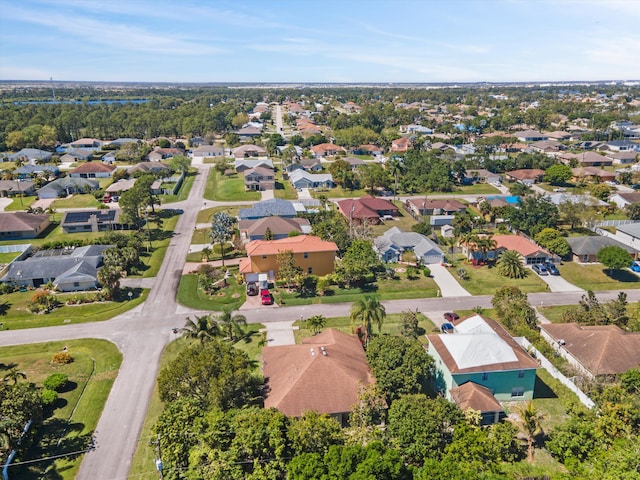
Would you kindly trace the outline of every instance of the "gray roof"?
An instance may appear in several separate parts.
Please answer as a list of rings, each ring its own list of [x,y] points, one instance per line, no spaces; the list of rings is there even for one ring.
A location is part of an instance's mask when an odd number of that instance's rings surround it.
[[[443,255],[442,251],[434,242],[423,235],[415,232],[406,232],[402,231],[397,227],[393,227],[374,240],[374,244],[377,250],[381,252],[391,248],[401,251],[408,249],[413,250],[420,258],[426,254],[433,255]]]
[[[96,181],[75,177],[63,177],[65,178],[60,178],[53,181],[38,190],[39,193],[42,190],[54,190],[58,192],[64,191],[69,187],[79,188],[81,189],[87,187],[92,190],[98,189],[100,184]]]
[[[618,241],[609,237],[597,236],[582,236],[580,237],[569,237],[566,239],[571,247],[573,253],[577,255],[595,255],[601,249],[607,246],[617,246],[623,248],[630,253],[638,253],[637,250]]]
[[[48,159],[52,157],[52,153],[47,151],[31,148],[24,148],[19,151],[15,153],[7,156],[12,160],[16,160],[21,158],[36,159]]]
[[[290,173],[289,177],[290,181],[294,184],[304,178],[309,181],[314,183],[318,183],[333,182],[332,175],[330,174],[312,174],[307,172],[303,170],[295,170],[294,172]]]
[[[633,237],[640,238],[640,223],[632,223],[634,224],[629,224],[617,226],[616,228],[618,232],[620,232],[624,233]]]
[[[272,160],[268,159],[235,159],[234,164],[234,168],[238,169],[241,165],[242,166],[249,168],[265,167],[273,170],[274,168]]]
[[[553,193],[551,194],[547,194],[544,196],[550,200],[550,201],[556,205],[559,205],[563,203],[570,203],[583,205],[598,206],[609,206],[606,202],[595,198],[587,194],[583,194],[581,195],[577,194],[563,193]]]
[[[57,175],[59,172],[59,168],[54,165],[34,165],[29,164],[19,167],[13,171],[18,174],[27,174],[45,172],[49,172]]]
[[[291,201],[289,201],[276,198],[256,203],[252,208],[242,209],[239,210],[239,216],[241,220],[248,219],[262,218],[269,216],[275,216],[292,217],[296,216],[296,211]]]

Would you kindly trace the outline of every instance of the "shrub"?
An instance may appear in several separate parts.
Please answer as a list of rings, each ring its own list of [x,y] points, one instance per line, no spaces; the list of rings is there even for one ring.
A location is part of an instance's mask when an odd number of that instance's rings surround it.
[[[428,267],[424,266],[422,269],[423,273],[425,277],[430,277],[431,275],[431,271]]]
[[[43,385],[46,389],[51,390],[58,392],[62,390],[67,385],[68,381],[68,376],[64,374],[60,373],[54,373],[46,378],[43,383]]]
[[[66,352],[60,352],[53,355],[52,359],[52,363],[57,364],[67,364],[73,362],[73,358],[70,353]]]
[[[461,268],[458,268],[457,273],[460,279],[462,280],[466,280],[469,278],[468,273],[465,268]]]
[[[56,295],[55,295],[43,290],[37,290],[33,295],[30,302],[27,303],[27,307],[30,312],[35,313],[49,313],[60,306],[61,302],[57,299]]]
[[[47,406],[51,405],[56,402],[58,398],[58,394],[55,390],[45,389],[41,391],[40,396],[43,405]]]

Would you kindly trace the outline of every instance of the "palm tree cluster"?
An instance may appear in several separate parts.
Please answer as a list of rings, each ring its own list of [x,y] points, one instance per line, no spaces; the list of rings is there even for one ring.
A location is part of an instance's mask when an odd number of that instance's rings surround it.
[[[480,254],[475,259],[480,263],[488,261],[488,252],[493,251],[497,248],[497,244],[493,237],[491,234],[485,235],[481,235],[469,232],[460,235],[458,240],[461,245],[465,245],[466,249],[472,248]]]
[[[244,328],[247,324],[247,320],[245,316],[240,314],[233,314],[231,310],[225,309],[222,313],[217,316],[212,315],[196,316],[194,320],[187,318],[184,327],[177,330],[183,334],[184,339],[197,340],[202,344],[215,338],[221,338],[231,342],[235,342],[244,336],[245,332]]]

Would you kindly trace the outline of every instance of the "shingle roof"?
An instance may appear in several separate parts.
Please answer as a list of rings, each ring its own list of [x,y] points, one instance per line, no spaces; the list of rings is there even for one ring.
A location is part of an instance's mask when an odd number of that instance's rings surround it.
[[[615,325],[597,326],[582,326],[575,323],[568,323],[564,324],[543,324],[539,327],[557,340],[564,340],[563,347],[589,371],[594,375],[619,374],[640,366],[640,333],[625,332]]]
[[[275,198],[255,203],[252,208],[240,209],[239,214],[240,219],[260,218],[270,216],[279,216],[292,217],[296,216],[296,211],[291,201]]]
[[[303,170],[296,170],[291,172],[289,176],[290,181],[294,184],[298,182],[299,180],[304,179],[314,183],[318,183],[333,182],[332,175],[330,174],[312,174]]]
[[[582,236],[580,237],[568,237],[566,239],[570,246],[572,251],[576,255],[595,255],[601,249],[607,246],[617,246],[624,249],[630,253],[637,253],[639,251],[612,238],[600,236]]]
[[[508,175],[519,180],[536,180],[545,174],[544,170],[536,169],[521,169],[507,172],[507,176]]]
[[[469,381],[458,387],[452,388],[449,392],[453,400],[461,410],[473,409],[482,413],[495,412],[504,411],[501,405],[496,399],[488,388]]]
[[[310,224],[307,219],[299,218],[292,218],[288,219],[277,216],[272,216],[254,220],[241,220],[239,223],[239,230],[247,230],[249,236],[258,235],[264,235],[267,229],[267,228],[275,235],[283,235],[293,231],[303,232],[303,225],[310,230]]]
[[[39,193],[42,190],[52,189],[58,192],[60,192],[71,186],[75,188],[83,188],[87,187],[91,189],[98,189],[99,185],[97,181],[81,178],[63,177],[65,178],[60,178],[53,181],[38,190]]]
[[[69,172],[70,174],[74,174],[81,173],[81,174],[88,173],[112,173],[116,168],[115,166],[108,164],[100,162],[87,162],[80,165]]]
[[[33,188],[34,186],[34,181],[24,180],[19,181],[13,180],[0,180],[0,191],[15,192],[24,192]]]
[[[289,416],[300,416],[306,411],[314,411],[327,414],[349,412],[357,400],[360,389],[375,382],[369,369],[363,348],[358,338],[333,329],[329,329],[314,337],[305,339],[301,345],[266,347],[262,350],[263,360],[263,374],[267,381],[268,391],[265,400],[265,408],[274,407]]]
[[[405,232],[394,226],[383,234],[375,239],[374,243],[377,249],[381,252],[391,246],[403,251],[407,249],[411,249],[420,257],[428,253],[431,255],[443,255],[443,253],[435,243],[423,235],[415,232]]]
[[[6,213],[0,213],[0,232],[30,232],[49,219],[49,215],[45,214],[35,214],[24,212],[8,212]]]
[[[309,235],[299,235],[299,236],[268,241],[264,240],[255,240],[246,244],[246,251],[248,256],[267,255],[277,254],[279,252],[290,250],[294,253],[337,251],[337,245],[333,242],[325,241],[317,237]]]

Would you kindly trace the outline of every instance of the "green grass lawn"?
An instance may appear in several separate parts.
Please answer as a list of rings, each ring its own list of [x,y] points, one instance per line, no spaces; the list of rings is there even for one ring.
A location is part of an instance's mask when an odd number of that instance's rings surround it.
[[[489,184],[485,183],[477,183],[470,185],[465,185],[457,188],[456,193],[473,194],[499,194],[500,190]],[[436,193],[435,191],[431,193]]]
[[[14,198],[12,202],[6,208],[5,206],[5,211],[20,211],[28,209],[30,206],[38,200],[38,197],[34,195],[35,196],[30,196]]]
[[[417,223],[417,221],[403,209],[400,201],[394,201],[393,203],[400,208],[400,216],[396,217],[393,217],[393,220],[384,220],[380,225],[372,225],[370,229],[371,236],[374,238],[381,235],[394,226],[405,232],[412,232],[411,227]]]
[[[10,263],[22,252],[11,252],[7,253],[0,253],[0,265],[5,265]]]
[[[385,317],[382,327],[382,333],[392,335],[400,335],[401,321],[402,314],[390,314]],[[329,328],[333,328],[352,335],[351,320],[347,317],[335,317],[327,319],[326,324],[323,330]],[[312,330],[308,328],[306,321],[296,321],[293,325],[299,327],[299,330],[294,330],[295,339],[297,344],[301,343],[301,339],[313,336]],[[421,314],[418,314],[419,326],[423,329],[426,334],[438,329],[429,319]],[[378,334],[377,326],[373,325],[374,334]],[[422,335],[420,340],[424,339],[426,342],[426,338]]]
[[[176,202],[179,202],[187,199],[196,177],[196,169],[190,169],[184,179],[179,189],[177,194],[173,195],[159,195],[160,200],[163,205]]]
[[[564,305],[560,306],[538,307],[539,312],[545,317],[553,323],[562,323],[562,316],[564,312],[575,307],[577,305]]]
[[[261,196],[259,192],[249,192],[245,191],[244,180],[243,176],[236,173],[227,177],[221,175],[215,169],[211,169],[208,178],[204,194],[204,198],[208,200],[221,201],[256,201],[260,200]]]
[[[251,208],[250,204],[242,206],[223,206],[208,208],[199,211],[196,222],[199,223],[212,223],[213,218],[214,214],[218,212],[223,211],[227,212],[231,216],[236,218],[239,214],[239,209],[244,208]]]
[[[640,278],[629,270],[619,270],[608,273],[602,264],[581,264],[574,262],[566,262],[559,266],[560,273],[567,281],[585,290],[590,290],[594,291],[603,290],[614,290],[635,289],[640,288]]]
[[[144,278],[155,277],[158,273],[161,266],[168,247],[172,237],[172,233],[180,216],[176,214],[164,220],[162,226],[162,230],[157,230],[152,231],[152,240],[151,244],[153,248],[151,255],[145,255],[141,256],[142,262],[147,266],[142,275]]]
[[[112,318],[133,308],[143,302],[148,294],[148,290],[138,289],[132,289],[134,295],[130,301],[124,295],[121,301],[98,302],[79,305],[65,305],[47,314],[33,314],[27,310],[27,304],[31,299],[35,291],[17,292],[1,295],[0,300],[7,303],[9,307],[6,313],[0,319],[3,324],[3,329],[20,329],[62,325],[70,323],[80,323],[102,321]],[[62,302],[73,296],[81,297],[87,294],[77,293],[57,293],[58,299]]]
[[[381,279],[375,284],[362,288],[341,288],[334,286],[323,296],[300,296],[300,292],[294,291],[289,292],[284,288],[277,288],[274,292],[276,303],[287,305],[297,305],[320,304],[352,302],[368,294],[376,294],[382,300],[387,300],[421,298],[432,298],[437,296],[438,287],[432,278],[426,277],[421,273],[413,280],[407,279],[405,272],[397,274],[396,279]]]
[[[282,170],[278,169],[275,175],[275,185],[274,196],[278,198],[290,200],[294,200],[298,198],[298,192],[289,181],[285,181],[283,178],[283,174]]]
[[[16,461],[41,458],[79,450],[87,445],[96,426],[122,360],[122,356],[115,345],[105,340],[87,339],[24,345],[0,348],[0,358],[7,364],[15,364],[17,369],[27,375],[27,380],[41,386],[44,379],[52,373],[62,373],[67,375],[71,383],[67,391],[60,393],[58,406],[38,431],[35,443],[28,451],[24,458],[17,458]],[[53,462],[39,462],[24,466],[15,466],[10,469],[12,478],[74,479],[82,460],[82,456],[73,455]],[[53,355],[61,351],[65,346],[73,357],[73,362],[65,365],[53,365],[50,361]],[[68,432],[62,438],[59,447],[57,442],[69,420]],[[41,477],[46,468],[48,473]]]
[[[219,294],[211,296],[206,293],[198,284],[198,275],[192,274],[182,276],[178,289],[177,300],[179,304],[198,309],[220,311],[226,308],[237,309],[245,302],[246,296],[245,286],[238,283],[234,275],[228,279],[228,287],[221,290]],[[237,273],[237,267],[230,267],[231,273]]]
[[[63,208],[97,208],[101,203],[91,194],[75,194],[67,198],[63,198],[55,200],[52,204],[52,208],[56,209]]]
[[[319,198],[320,196],[324,196],[328,198],[340,198],[344,197],[351,198],[359,198],[368,194],[368,192],[363,189],[351,190],[339,186],[323,191],[317,191],[311,190],[311,194],[313,198]]]
[[[451,272],[463,287],[473,295],[490,295],[494,294],[496,290],[504,286],[515,286],[525,293],[544,292],[549,290],[547,284],[536,275],[531,272],[523,279],[511,279],[500,275],[495,267],[484,266],[480,267],[475,267],[469,264],[458,263],[455,267],[451,268]],[[458,276],[457,271],[461,266],[467,271],[469,278],[466,280],[460,280]]]

